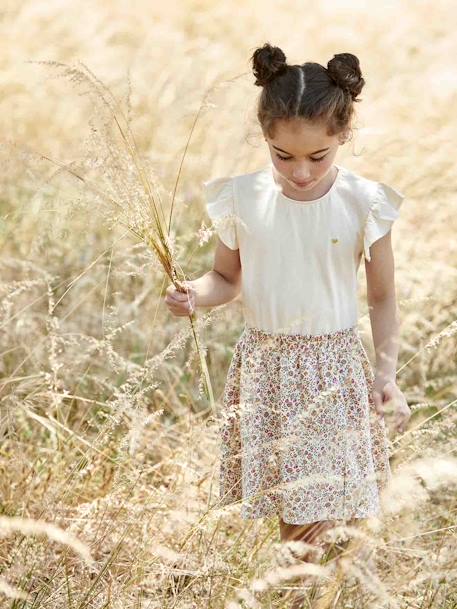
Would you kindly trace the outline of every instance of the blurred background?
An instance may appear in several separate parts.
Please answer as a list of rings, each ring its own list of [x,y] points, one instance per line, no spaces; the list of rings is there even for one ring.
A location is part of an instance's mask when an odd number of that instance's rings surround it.
[[[252,584],[282,559],[276,521],[242,522],[237,507],[217,508],[218,422],[202,392],[199,365],[188,319],[172,317],[162,299],[169,282],[150,247],[130,235],[93,189],[107,191],[131,211],[142,197],[140,180],[101,93],[129,123],[141,162],[168,217],[174,197],[171,236],[180,266],[190,280],[211,269],[215,242],[202,198],[202,180],[256,170],[270,159],[256,119],[256,102],[261,88],[254,87],[249,58],[266,41],[283,48],[289,63],[318,62],[324,65],[338,52],[357,54],[366,83],[357,106],[353,140],[340,149],[337,163],[394,187],[406,196],[392,232],[401,333],[397,380],[413,411],[407,434],[393,439],[392,467],[399,475],[386,520],[374,535],[381,571],[376,590],[354,571],[335,607],[387,607],[390,598],[403,599],[399,606],[452,608],[457,604],[455,515],[457,244],[456,140],[457,134],[456,7],[450,0],[370,3],[353,0],[235,2],[196,0],[163,3],[140,0],[3,1],[0,10],[0,127],[1,131],[0,260],[0,507],[5,531],[0,548],[0,607],[254,607]],[[219,407],[228,365],[243,324],[240,300],[197,314],[216,400]],[[363,264],[359,271],[360,331],[371,358],[373,352]],[[281,606],[270,583],[259,598],[267,606]],[[94,563],[88,564],[70,533],[89,547]],[[53,538],[44,521],[68,532]],[[34,519],[37,536],[17,519]]]

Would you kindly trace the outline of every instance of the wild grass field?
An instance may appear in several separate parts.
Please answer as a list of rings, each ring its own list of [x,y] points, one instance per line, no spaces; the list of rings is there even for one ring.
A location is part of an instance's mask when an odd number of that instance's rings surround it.
[[[376,559],[376,573],[350,554],[337,573],[331,560],[316,579],[327,594],[328,606],[340,609],[453,609],[457,608],[456,457],[457,385],[457,207],[455,142],[457,138],[456,6],[451,0],[367,3],[358,1],[216,2],[189,0],[168,3],[114,0],[4,0],[0,12],[0,91],[1,164],[0,231],[0,607],[15,609],[218,609],[287,607],[278,589],[292,583],[294,552],[279,542],[277,520],[242,521],[238,506],[218,508],[218,415],[226,372],[243,323],[239,300],[217,308],[197,310],[195,327],[205,353],[216,406],[213,412],[204,390],[190,319],[171,316],[163,300],[169,280],[152,246],[128,230],[148,207],[147,183],[168,220],[173,199],[170,239],[177,265],[189,280],[211,269],[215,241],[202,199],[202,180],[255,170],[269,159],[255,116],[257,94],[248,60],[254,49],[268,41],[283,48],[290,63],[317,61],[325,65],[334,53],[351,52],[359,56],[366,85],[358,105],[353,140],[340,149],[337,162],[368,177],[390,184],[406,195],[393,232],[401,339],[397,378],[413,413],[405,434],[391,435],[394,481],[385,498],[385,517],[363,533],[363,543]],[[368,354],[373,356],[363,265],[359,271],[360,328]],[[137,152],[121,136],[112,109],[125,130],[129,124]]]

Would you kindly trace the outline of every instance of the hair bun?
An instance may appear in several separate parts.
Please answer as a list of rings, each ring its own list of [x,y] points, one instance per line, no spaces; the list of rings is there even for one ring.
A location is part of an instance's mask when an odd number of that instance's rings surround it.
[[[344,90],[349,92],[354,101],[359,101],[355,99],[360,93],[365,83],[361,73],[359,59],[354,55],[350,53],[340,53],[335,55],[327,64],[327,70],[330,77],[335,83]]]
[[[251,58],[253,66],[253,72],[256,79],[254,84],[260,86],[264,86],[274,78],[278,74],[284,71],[287,66],[285,54],[279,47],[266,43],[261,47],[257,48],[254,52]]]

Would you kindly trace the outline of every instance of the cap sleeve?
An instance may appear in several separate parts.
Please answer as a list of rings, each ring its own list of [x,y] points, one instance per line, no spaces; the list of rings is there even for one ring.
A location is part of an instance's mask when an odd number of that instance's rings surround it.
[[[400,215],[398,211],[405,196],[397,190],[386,184],[378,181],[376,192],[367,216],[364,231],[364,258],[370,262],[371,258],[369,247],[376,241],[387,233],[391,228],[393,223]]]
[[[233,183],[233,178],[227,177],[223,177],[203,182],[203,186],[206,200],[206,209],[216,231],[222,242],[231,249],[235,250],[239,248],[236,227],[236,216]]]

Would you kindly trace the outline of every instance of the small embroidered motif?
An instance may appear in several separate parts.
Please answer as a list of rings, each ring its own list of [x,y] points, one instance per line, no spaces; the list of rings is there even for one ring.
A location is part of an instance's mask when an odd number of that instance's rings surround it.
[[[338,242],[338,238],[332,238],[332,243],[334,243],[334,244]]]

